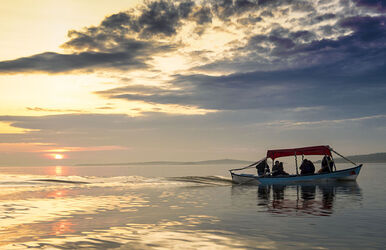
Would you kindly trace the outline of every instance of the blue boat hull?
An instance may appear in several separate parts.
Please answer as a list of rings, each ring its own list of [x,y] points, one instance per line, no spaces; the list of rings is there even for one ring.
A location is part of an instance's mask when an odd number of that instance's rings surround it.
[[[231,172],[233,182],[239,184],[261,185],[281,184],[304,183],[316,183],[334,181],[355,181],[360,172],[362,165],[351,168],[337,171],[330,173],[324,173],[308,175],[300,175],[278,176],[266,176],[260,177],[256,175],[248,174],[238,174]]]

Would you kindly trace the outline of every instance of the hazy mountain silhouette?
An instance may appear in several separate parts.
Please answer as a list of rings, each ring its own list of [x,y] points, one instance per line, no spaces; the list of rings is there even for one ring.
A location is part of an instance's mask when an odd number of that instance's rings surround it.
[[[252,161],[239,160],[231,159],[220,159],[216,160],[196,161],[160,161],[138,162],[114,163],[94,163],[80,164],[76,164],[76,166],[92,166],[113,165],[222,165],[220,164],[227,165],[239,165],[239,166],[251,164]],[[361,155],[354,155],[345,157],[352,161],[358,163],[386,163],[386,152],[384,153],[377,153]],[[335,162],[338,163],[346,162],[343,158],[334,158]],[[319,159],[316,163],[320,163]]]
[[[356,155],[349,156],[345,157],[347,158],[354,162],[359,163],[382,163],[386,162],[386,153],[372,153],[374,154]],[[347,162],[344,159],[340,158],[334,158],[335,162],[339,163],[343,162]]]
[[[101,163],[77,164],[77,166],[89,166],[108,165],[222,165],[220,164],[229,165],[233,164],[236,165],[240,165],[253,163],[250,161],[239,160],[231,159],[220,159],[218,160],[194,161],[189,161],[185,162],[181,161],[158,161],[142,162],[138,162],[116,163]]]

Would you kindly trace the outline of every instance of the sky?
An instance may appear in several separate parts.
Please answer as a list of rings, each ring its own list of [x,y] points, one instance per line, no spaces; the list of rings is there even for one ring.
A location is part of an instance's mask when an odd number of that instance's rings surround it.
[[[386,0],[335,0],[301,1],[233,0],[179,1],[65,0],[3,0],[0,6],[0,165],[27,165],[105,163],[169,160],[190,161],[229,158],[249,160],[258,160],[264,156],[267,149],[321,145],[330,145],[339,152],[349,155],[386,151]]]

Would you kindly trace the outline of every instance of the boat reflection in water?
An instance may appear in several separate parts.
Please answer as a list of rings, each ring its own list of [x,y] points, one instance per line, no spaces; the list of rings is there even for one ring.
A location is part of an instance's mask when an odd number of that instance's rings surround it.
[[[360,205],[360,201],[362,197],[361,191],[357,183],[336,183],[322,184],[280,185],[261,185],[257,186],[257,206],[259,207],[259,211],[267,212],[275,215],[290,216],[300,216],[304,215],[319,216],[330,216],[338,205],[337,209],[345,207],[356,206]],[[232,199],[239,199],[235,197],[241,193],[249,196],[252,195],[252,187],[233,186],[232,191]],[[242,199],[246,199],[245,195]]]

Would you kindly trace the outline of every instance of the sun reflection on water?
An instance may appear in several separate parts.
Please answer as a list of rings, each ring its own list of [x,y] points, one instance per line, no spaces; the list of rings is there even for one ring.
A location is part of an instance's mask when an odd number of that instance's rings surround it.
[[[56,166],[55,169],[55,174],[58,175],[62,175],[63,173],[64,168],[61,166]]]
[[[61,198],[66,197],[69,191],[70,190],[63,189],[61,190],[55,190],[51,192],[47,193],[46,197],[49,198]],[[72,192],[73,194],[75,193],[73,192]]]
[[[73,229],[72,228],[75,224],[69,220],[65,219],[67,220],[61,220],[53,223],[52,228],[52,234],[54,235],[58,235],[68,233],[72,233],[76,231]]]
[[[64,176],[68,175],[68,167],[64,166],[59,166],[60,165],[56,166],[52,166],[46,167],[44,169],[44,174],[49,175],[60,176]]]

